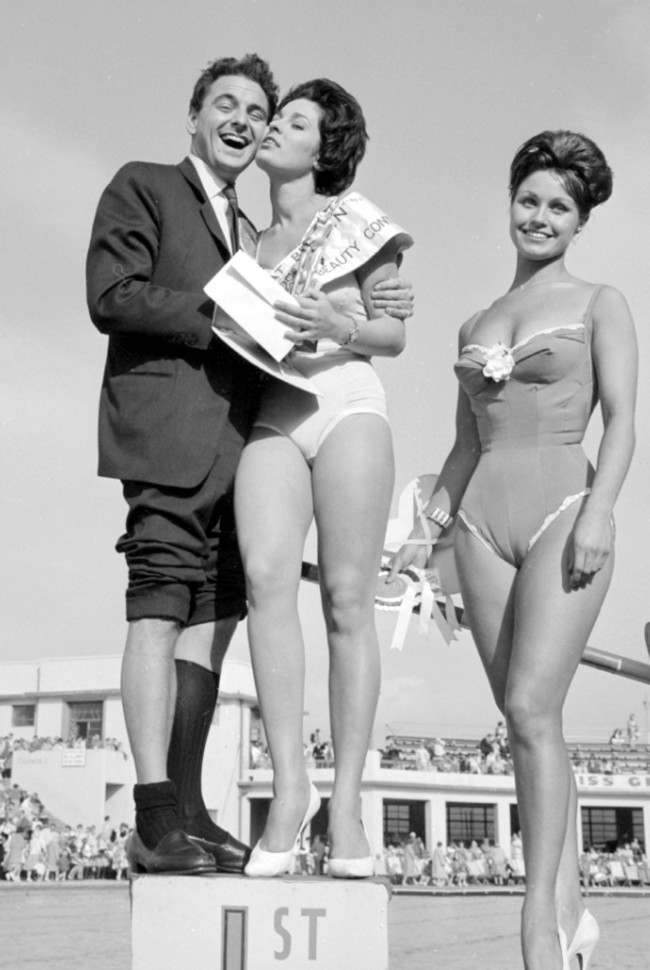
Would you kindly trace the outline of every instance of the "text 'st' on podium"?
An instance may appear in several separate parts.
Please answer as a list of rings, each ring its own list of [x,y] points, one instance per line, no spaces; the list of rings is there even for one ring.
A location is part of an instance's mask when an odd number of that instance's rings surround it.
[[[136,877],[132,883],[132,970],[349,970],[388,970],[387,907],[389,898],[386,884],[378,881],[358,881],[311,877],[256,879],[221,875],[185,877],[157,875]]]

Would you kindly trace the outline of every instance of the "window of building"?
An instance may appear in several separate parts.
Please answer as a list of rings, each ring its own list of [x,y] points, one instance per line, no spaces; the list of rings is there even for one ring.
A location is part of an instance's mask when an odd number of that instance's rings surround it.
[[[510,830],[511,834],[520,833],[521,828],[520,824],[518,804],[516,803],[511,803],[509,811],[510,815]]]
[[[253,797],[250,801],[250,844],[255,844],[263,833],[267,820],[271,799],[267,798]],[[323,797],[316,815],[312,818],[309,828],[309,838],[313,839],[317,833],[324,841],[327,837],[329,816],[328,817],[329,799]]]
[[[496,806],[492,804],[462,803],[455,803],[447,802],[446,807],[447,835],[447,842],[462,842],[468,844],[473,840],[480,842],[487,838],[495,838],[495,830]]]
[[[256,798],[250,798],[250,843],[254,845],[263,833],[266,822],[271,801],[269,798]]]
[[[68,702],[69,730],[69,736],[72,740],[82,738],[90,742],[96,736],[103,737],[103,701],[82,701],[78,702]]]
[[[20,704],[12,706],[12,727],[18,728],[27,727],[33,727],[35,724],[35,704]]]
[[[310,823],[310,837],[313,838],[317,833],[320,837],[326,842],[329,822],[329,798],[322,797],[318,811]]]
[[[383,830],[384,844],[398,844],[407,839],[411,832],[415,832],[417,836],[425,840],[425,803],[421,801],[395,800],[383,800]]]
[[[587,806],[581,808],[583,849],[587,850],[592,846],[599,850],[611,852],[636,838],[643,845],[645,844],[642,808],[622,807],[593,807]]]
[[[263,742],[264,736],[263,728],[260,711],[258,707],[250,707],[250,739],[251,743],[261,744]]]

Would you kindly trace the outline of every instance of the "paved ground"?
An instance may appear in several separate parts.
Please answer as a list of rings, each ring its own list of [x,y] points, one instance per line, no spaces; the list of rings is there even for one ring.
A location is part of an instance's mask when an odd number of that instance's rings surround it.
[[[129,970],[129,899],[126,885],[94,884],[35,886],[0,884],[0,968],[13,970]],[[506,895],[457,896],[396,895],[389,906],[390,970],[522,970],[518,954],[517,926],[521,897]],[[603,942],[596,951],[590,970],[646,970],[650,965],[650,897],[613,895],[590,899],[589,906],[601,923]]]

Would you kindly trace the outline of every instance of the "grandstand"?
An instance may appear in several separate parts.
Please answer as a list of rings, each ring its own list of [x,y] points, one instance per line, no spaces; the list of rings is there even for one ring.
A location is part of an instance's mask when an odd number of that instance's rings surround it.
[[[590,742],[569,742],[567,745],[570,757],[576,769],[590,773],[625,774],[639,774],[650,772],[650,744],[633,744],[614,745],[610,743]],[[462,762],[467,762],[476,755],[480,744],[480,739],[473,739],[453,737],[436,737],[428,735],[389,735],[386,740],[386,748],[382,754],[381,766],[389,769],[395,767],[417,770],[416,751],[423,748],[431,751],[436,743],[442,742],[447,756]]]
[[[440,841],[445,845],[493,840],[508,851],[519,826],[513,772],[505,731],[498,741],[491,733],[481,738],[424,734],[390,734],[382,751],[369,751],[362,782],[362,807],[364,823],[372,845],[402,844],[414,832],[429,851]],[[615,744],[592,742],[570,742],[569,749],[575,773],[579,799],[578,844],[586,850],[593,846],[609,854],[631,841],[644,848],[650,828],[650,745],[637,743]],[[255,839],[261,831],[271,793],[271,767],[267,759],[257,753],[251,768],[241,783],[242,795],[249,803],[251,838]],[[333,780],[334,763],[328,757],[310,759],[315,781],[323,797],[322,808],[312,824],[312,831],[327,832],[327,799]]]

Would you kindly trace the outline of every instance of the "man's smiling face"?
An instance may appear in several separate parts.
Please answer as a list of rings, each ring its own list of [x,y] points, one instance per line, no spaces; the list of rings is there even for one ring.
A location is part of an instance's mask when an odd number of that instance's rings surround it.
[[[188,118],[188,130],[191,136],[191,151],[205,162],[215,173],[228,182],[233,182],[237,177],[252,161],[266,130],[268,119],[268,101],[262,88],[255,82],[243,75],[227,75],[217,78],[209,88],[199,111],[191,111]]]

